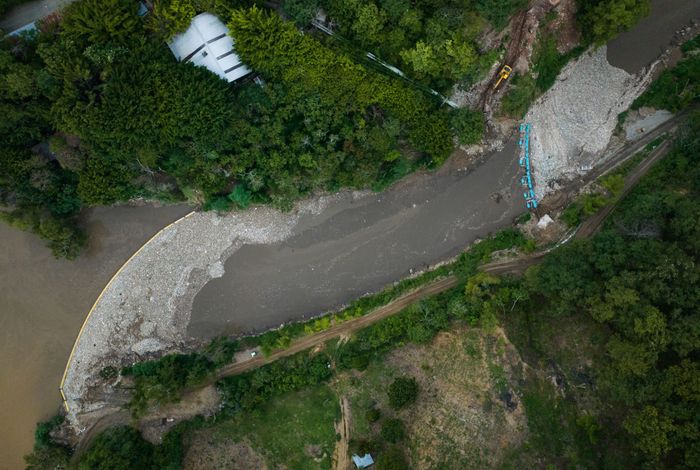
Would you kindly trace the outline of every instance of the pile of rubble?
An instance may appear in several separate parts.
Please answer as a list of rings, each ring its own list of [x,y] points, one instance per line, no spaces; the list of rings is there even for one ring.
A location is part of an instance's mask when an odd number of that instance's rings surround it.
[[[597,164],[617,126],[619,113],[627,110],[636,97],[640,95],[652,80],[652,67],[642,71],[639,75],[632,75],[609,64],[606,58],[606,46],[588,51],[564,68],[553,87],[535,102],[524,120],[532,125],[530,145],[533,173],[536,183],[536,194],[538,199],[559,188],[560,183],[585,173]]]

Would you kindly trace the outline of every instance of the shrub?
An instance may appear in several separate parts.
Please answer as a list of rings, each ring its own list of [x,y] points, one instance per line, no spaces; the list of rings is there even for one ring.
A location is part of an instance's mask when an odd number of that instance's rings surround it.
[[[129,405],[135,418],[140,416],[152,401],[161,404],[178,401],[182,392],[186,387],[197,385],[209,377],[215,368],[215,364],[205,356],[195,353],[191,354],[170,354],[156,361],[148,361],[135,364],[122,370],[122,374],[134,376],[136,384],[134,393]]]
[[[377,470],[405,470],[409,468],[402,450],[397,446],[392,446],[380,454],[377,460]]]
[[[103,368],[102,368],[99,373],[100,377],[105,380],[109,380],[114,378],[118,376],[118,371],[116,367],[112,366],[107,366]]]
[[[518,118],[522,117],[527,111],[533,101],[536,99],[538,91],[535,80],[530,73],[525,75],[516,75],[510,85],[510,89],[504,97],[502,101],[501,108],[504,114]]]
[[[612,197],[619,197],[622,192],[624,188],[624,179],[623,175],[619,174],[610,174],[601,180],[601,185],[610,193]]]
[[[400,419],[390,418],[385,420],[382,424],[381,433],[381,437],[386,441],[392,443],[396,443],[404,439],[405,435],[405,431],[403,422]]]
[[[381,414],[380,410],[374,407],[373,407],[366,411],[365,416],[366,420],[370,423],[373,423],[378,421],[381,416]]]
[[[228,198],[231,202],[235,203],[238,208],[242,209],[246,209],[250,204],[252,196],[251,192],[242,184],[238,184],[232,192],[228,196]]]
[[[527,4],[527,0],[476,0],[475,5],[478,12],[483,16],[497,29],[503,29],[506,25],[510,17],[519,9],[524,8]]]
[[[485,127],[485,121],[483,113],[479,111],[473,111],[467,108],[460,108],[452,111],[450,119],[450,124],[454,133],[457,137],[460,143],[466,145],[478,143],[482,138]]]
[[[393,409],[400,409],[412,403],[416,400],[418,392],[418,385],[414,377],[399,377],[394,380],[390,386],[388,392],[389,402]]]

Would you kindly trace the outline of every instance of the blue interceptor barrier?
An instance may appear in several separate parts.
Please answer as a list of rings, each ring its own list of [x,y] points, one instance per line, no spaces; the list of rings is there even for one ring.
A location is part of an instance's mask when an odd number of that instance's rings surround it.
[[[537,202],[535,196],[531,173],[529,149],[529,141],[531,125],[527,123],[521,123],[519,127],[520,137],[518,144],[522,151],[522,155],[519,160],[519,164],[525,171],[525,175],[520,180],[521,184],[528,189],[523,194],[528,209],[533,209],[537,207]]]

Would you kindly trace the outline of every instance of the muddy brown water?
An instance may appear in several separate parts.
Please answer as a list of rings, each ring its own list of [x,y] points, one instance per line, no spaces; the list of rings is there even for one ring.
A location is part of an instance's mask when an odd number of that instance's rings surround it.
[[[636,73],[656,59],[669,45],[676,31],[689,25],[693,19],[700,20],[700,0],[651,0],[651,14],[643,19],[631,30],[621,34],[608,44],[607,59],[611,65],[623,69],[629,73]]]
[[[185,206],[157,207],[114,207],[94,209],[89,212],[87,219],[92,242],[85,255],[74,261],[56,260],[40,240],[32,234],[20,231],[0,223],[0,421],[0,470],[24,468],[22,456],[31,450],[34,428],[37,421],[47,419],[58,411],[61,401],[58,387],[68,355],[85,316],[102,289],[116,271],[143,243],[164,226],[191,210]]]
[[[514,218],[525,210],[514,138],[501,150],[469,174],[458,168],[413,177],[411,184],[401,184],[381,194],[374,194],[356,201],[348,196],[333,203],[319,215],[303,217],[293,235],[283,242],[269,245],[245,245],[225,262],[226,274],[207,283],[194,300],[189,333],[198,337],[212,337],[224,331],[229,333],[246,332],[277,326],[282,322],[324,312],[408,275],[429,265],[455,255],[476,238],[485,236],[511,224]]]
[[[298,225],[295,235],[280,245],[245,246],[226,261],[226,276],[208,283],[196,298],[190,332],[204,337],[226,332],[256,329],[326,309],[384,285],[432,261],[456,253],[465,242],[501,227],[522,210],[522,197],[515,188],[514,148],[496,155],[469,177],[456,172],[416,178],[413,185],[403,185],[385,194],[354,203],[348,199],[337,202],[317,218],[307,218]],[[94,209],[89,217],[93,245],[85,256],[74,262],[55,260],[37,237],[0,224],[0,421],[0,470],[22,468],[22,456],[32,448],[34,424],[53,415],[60,406],[58,385],[70,350],[83,319],[102,288],[120,265],[154,233],[189,210],[184,207],[111,208]],[[700,3],[696,0],[652,0],[652,15],[608,45],[608,60],[632,74],[654,60],[670,41],[674,31],[700,15]],[[511,192],[499,204],[491,197],[499,188]]]

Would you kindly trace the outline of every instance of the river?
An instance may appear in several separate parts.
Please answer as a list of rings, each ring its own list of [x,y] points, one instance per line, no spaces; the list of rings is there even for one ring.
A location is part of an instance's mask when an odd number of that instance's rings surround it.
[[[83,319],[101,290],[120,266],[147,240],[165,225],[187,213],[191,209],[184,206],[161,207],[144,206],[140,207],[113,207],[92,209],[86,214],[87,228],[91,238],[91,243],[85,254],[74,261],[56,260],[37,236],[0,224],[0,372],[0,470],[23,468],[22,456],[31,450],[35,423],[53,416],[58,410],[61,402],[58,387],[67,358]]]
[[[282,316],[288,318],[313,309],[321,309],[352,297],[436,258],[437,253],[416,252],[415,258],[395,257],[402,250],[445,242],[434,233],[445,233],[444,228],[413,234],[402,233],[393,246],[388,243],[390,224],[382,227],[383,221],[391,221],[391,206],[403,218],[416,220],[414,229],[421,230],[445,218],[438,211],[464,211],[460,202],[486,191],[487,179],[476,181],[472,189],[453,173],[433,180],[445,185],[430,184],[425,180],[413,190],[406,188],[406,199],[388,194],[387,200],[361,207],[340,207],[316,220],[305,221],[291,240],[275,246],[245,247],[226,262],[226,276],[207,285],[195,301],[195,314],[189,331],[196,335],[209,336],[227,326],[234,331],[272,323],[272,318],[280,314],[277,306],[286,305]],[[34,424],[53,415],[60,407],[58,386],[68,354],[85,315],[105,284],[126,259],[163,226],[185,214],[190,209],[182,206],[155,208],[146,206],[134,208],[116,207],[92,209],[86,217],[92,242],[85,255],[72,262],[54,259],[40,240],[31,234],[0,225],[0,388],[0,470],[23,468],[22,456],[32,449]],[[608,45],[608,60],[614,65],[634,73],[651,61],[670,40],[674,31],[700,15],[700,3],[696,0],[652,0],[652,15]],[[335,270],[333,282],[309,271],[331,259],[330,247],[346,238],[347,268]],[[372,238],[383,239],[389,251],[378,252],[375,258],[358,246],[357,256],[352,249],[352,238],[333,231],[341,228],[351,235],[362,231],[373,230]],[[520,201],[497,202],[482,215],[492,217],[499,212],[507,218],[517,214]],[[232,305],[235,300],[239,305],[247,303],[250,307],[245,309],[246,323],[228,325],[230,317],[222,305]],[[504,188],[511,187],[512,180],[499,180],[502,170],[512,168],[510,158],[508,164],[487,173]],[[270,276],[280,279],[275,291],[265,290],[265,281]],[[307,278],[310,291],[295,287],[300,274]],[[318,253],[307,258],[300,255],[313,244],[320,246]],[[443,256],[453,253],[459,242],[450,247],[443,245],[440,249]],[[355,268],[365,273],[358,278],[351,275]],[[331,288],[342,277],[345,287]],[[473,233],[481,235],[490,230],[483,227]],[[260,295],[270,299],[268,303],[260,303]],[[419,210],[411,214],[414,201]],[[385,267],[385,272],[368,266]],[[466,221],[466,227],[478,222]],[[505,153],[494,158],[507,158]],[[349,283],[354,277],[358,285]]]

